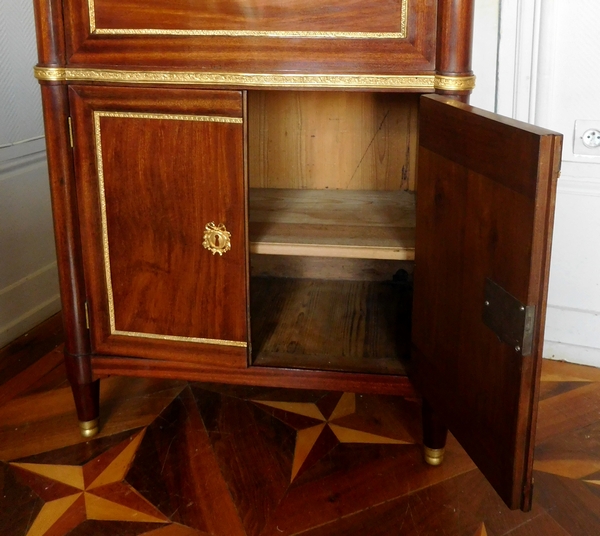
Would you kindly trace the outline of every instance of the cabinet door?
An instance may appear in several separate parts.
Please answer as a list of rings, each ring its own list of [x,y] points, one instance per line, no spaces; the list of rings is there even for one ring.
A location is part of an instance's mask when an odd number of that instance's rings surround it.
[[[75,86],[70,89],[81,235],[93,353],[198,362],[220,366],[244,367],[247,363],[247,274],[244,155],[243,95],[239,92],[221,91]]]
[[[438,95],[421,98],[413,331],[414,382],[510,508],[529,509],[531,499],[531,477],[552,228],[556,183],[559,172],[562,137],[556,133],[491,114]]]

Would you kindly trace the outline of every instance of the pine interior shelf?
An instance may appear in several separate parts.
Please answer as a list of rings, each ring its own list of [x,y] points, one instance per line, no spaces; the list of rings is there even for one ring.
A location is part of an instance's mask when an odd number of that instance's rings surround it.
[[[372,191],[279,189],[253,188],[250,192],[250,252],[259,254],[402,260],[413,260],[415,237],[415,193],[406,191]]]

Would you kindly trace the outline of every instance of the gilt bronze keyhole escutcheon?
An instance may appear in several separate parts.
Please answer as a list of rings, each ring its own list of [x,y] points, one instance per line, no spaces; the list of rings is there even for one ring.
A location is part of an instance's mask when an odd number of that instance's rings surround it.
[[[231,234],[226,229],[225,225],[223,224],[216,225],[214,222],[210,222],[205,226],[203,246],[214,254],[218,253],[220,256],[231,249]]]

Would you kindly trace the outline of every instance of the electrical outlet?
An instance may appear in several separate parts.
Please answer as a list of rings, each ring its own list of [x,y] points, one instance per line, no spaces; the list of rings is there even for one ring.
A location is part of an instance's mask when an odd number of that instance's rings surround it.
[[[592,149],[596,149],[600,147],[600,130],[596,129],[589,129],[583,133],[582,139],[582,143],[588,148]]]
[[[573,153],[576,155],[591,156],[600,157],[600,120],[577,120],[575,123],[575,127],[573,147]]]

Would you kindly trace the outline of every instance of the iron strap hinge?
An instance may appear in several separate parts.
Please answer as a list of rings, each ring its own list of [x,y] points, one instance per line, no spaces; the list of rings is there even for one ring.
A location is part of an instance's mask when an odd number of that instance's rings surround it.
[[[90,329],[89,312],[88,302],[86,300],[84,303],[85,316],[86,328],[88,330]]]
[[[518,353],[523,356],[531,355],[532,350],[535,319],[535,306],[527,306],[522,303],[503,288],[490,279],[486,277],[484,292],[484,301],[482,318],[484,323],[496,334],[501,341],[511,346]]]

